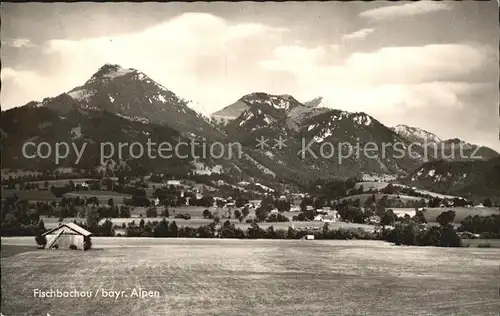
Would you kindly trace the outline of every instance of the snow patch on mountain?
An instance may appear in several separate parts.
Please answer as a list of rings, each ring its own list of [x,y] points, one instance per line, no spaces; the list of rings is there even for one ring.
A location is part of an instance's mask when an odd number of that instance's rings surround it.
[[[305,102],[303,102],[303,105],[309,108],[329,108],[329,102],[323,97],[320,96]]]
[[[76,100],[81,101],[88,101],[91,97],[95,95],[95,92],[87,89],[81,88],[76,88],[67,93],[70,97]]]
[[[255,185],[259,187],[265,191],[272,192],[276,191],[275,190],[271,188],[261,184],[262,183],[255,183]]]
[[[128,116],[118,113],[115,114],[120,117],[121,117],[130,121],[138,122],[146,124],[149,124],[150,122],[147,118],[141,117],[132,117]]]
[[[434,134],[419,128],[414,127],[400,124],[392,128],[393,131],[401,137],[409,141],[413,142],[426,143],[424,142],[431,143],[440,143],[443,141],[439,137]]]
[[[111,79],[123,76],[127,74],[131,73],[135,71],[134,69],[127,69],[119,67],[116,70],[103,74],[104,79],[105,78],[109,78]]]
[[[166,103],[167,102],[166,99],[162,96],[164,95],[158,94],[158,98],[161,102]]]
[[[279,110],[283,110],[287,111],[301,104],[295,99],[289,95],[273,95],[265,93],[259,92],[248,94],[241,98],[240,101],[250,105],[265,104],[271,107]]]
[[[361,115],[356,115],[352,118],[354,122],[355,122],[360,125],[362,125],[369,126],[372,122],[371,118],[367,115],[359,114]]]
[[[270,124],[271,124],[275,121],[274,118],[270,117],[269,115],[265,114],[263,120],[264,118],[264,122],[269,125]]]
[[[246,111],[240,123],[239,124],[240,127],[244,125],[247,122],[254,117],[254,114],[252,112],[248,111]]]
[[[321,135],[317,135],[313,138],[317,143],[321,143],[328,137],[333,135],[333,133],[331,129],[327,128],[327,129],[323,131]]]

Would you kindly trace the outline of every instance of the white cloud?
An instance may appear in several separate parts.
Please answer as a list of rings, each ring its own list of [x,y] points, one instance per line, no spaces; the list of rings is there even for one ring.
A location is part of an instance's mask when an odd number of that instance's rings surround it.
[[[458,44],[438,44],[412,47],[386,47],[373,52],[353,53],[340,63],[336,55],[331,55],[323,48],[304,48],[294,47],[295,59],[285,58],[277,53],[290,48],[282,47],[275,49],[275,58],[259,65],[272,70],[286,70],[296,75],[301,90],[294,92],[299,99],[310,99],[317,95],[327,98],[331,106],[346,110],[363,111],[376,115],[387,116],[386,111],[394,111],[400,115],[408,108],[428,108],[434,106],[454,108],[463,106],[460,97],[476,92],[482,88],[484,84],[461,82],[459,78],[481,70],[484,65],[493,60],[492,50],[487,47]],[[319,60],[328,60],[332,63],[328,65],[318,63]]]
[[[362,39],[366,37],[370,34],[374,32],[374,29],[370,28],[363,28],[363,29],[356,31],[352,33],[343,35],[342,39],[344,40],[361,39]]]
[[[318,60],[324,56],[326,52],[325,47],[308,48],[298,45],[290,45],[286,46],[279,46],[275,48],[273,53],[274,58],[258,62],[258,65],[267,69],[287,71],[291,69],[295,69],[303,75],[310,69],[310,64],[317,64]]]
[[[347,85],[409,84],[436,81],[456,80],[459,76],[464,76],[478,70],[484,65],[494,60],[494,50],[487,46],[475,46],[463,44],[433,44],[424,46],[406,47],[385,47],[373,52],[354,53],[348,56],[342,63],[338,64],[338,60],[335,55],[329,56],[323,47],[314,48],[288,47],[279,47],[275,49],[274,59],[259,64],[272,69],[288,70],[306,81],[316,81],[330,85],[340,84]],[[288,56],[283,56],[283,51],[292,50],[296,58],[292,59]],[[332,61],[330,65],[318,65],[318,60],[328,60]],[[312,77],[304,76],[304,69],[308,69]]]
[[[41,95],[50,96],[64,92],[84,83],[103,63],[112,63],[141,70],[152,78],[183,97],[198,101],[213,111],[232,102],[248,91],[240,84],[256,74],[245,74],[254,71],[256,61],[271,53],[273,43],[278,42],[287,29],[256,23],[232,23],[214,15],[202,13],[185,13],[175,18],[140,32],[110,37],[88,38],[80,40],[52,40],[45,43],[42,53],[57,61],[51,69],[50,80],[39,76],[35,73],[30,74],[12,71],[11,76],[17,76],[17,81],[11,81],[11,85],[20,84],[26,86],[30,81],[31,91],[20,95],[14,91],[22,91],[24,87],[1,91],[8,106],[19,105]],[[57,85],[59,90],[54,91],[48,86]],[[261,80],[262,84],[271,82],[274,78],[268,78],[269,82]],[[29,76],[29,81],[22,81]]]
[[[394,18],[404,18],[419,15],[440,11],[447,10],[451,10],[452,6],[450,2],[436,1],[418,1],[414,2],[408,3],[401,5],[387,6],[368,10],[361,12],[359,16],[365,18],[376,21]]]
[[[383,82],[396,83],[415,83],[429,81],[456,79],[456,77],[463,76],[479,69],[485,64],[492,60],[494,54],[491,48],[484,46],[474,46],[463,44],[433,44],[424,46],[406,47],[385,47],[375,52],[365,53],[354,53],[347,59],[345,66],[351,81],[361,82],[379,83]]]
[[[79,74],[69,71],[63,76],[44,76],[32,71],[16,70],[9,67],[4,67],[1,72],[2,92],[0,95],[1,104],[6,108],[22,105],[30,101],[39,101],[46,97],[55,96],[65,91],[64,88],[68,82],[76,82],[79,78]]]

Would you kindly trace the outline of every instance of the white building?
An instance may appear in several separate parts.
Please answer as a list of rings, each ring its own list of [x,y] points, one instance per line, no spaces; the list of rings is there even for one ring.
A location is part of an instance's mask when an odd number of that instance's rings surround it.
[[[313,220],[314,221],[323,221],[323,216],[321,215],[316,215]]]
[[[180,186],[181,184],[180,180],[167,180],[167,184],[168,186],[172,185],[176,186]]]

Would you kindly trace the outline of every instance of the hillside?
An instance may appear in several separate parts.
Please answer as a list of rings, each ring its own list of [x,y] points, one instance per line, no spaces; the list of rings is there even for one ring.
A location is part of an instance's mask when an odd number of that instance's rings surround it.
[[[486,161],[479,160],[475,161],[448,161],[442,160],[425,163],[407,176],[404,181],[408,185],[421,187],[428,190],[446,194],[457,195],[468,197],[495,197],[500,198],[500,158],[497,157]]]
[[[267,105],[275,109],[290,110],[297,107],[303,107],[302,104],[290,95],[273,95],[261,92],[248,94],[242,97],[234,103],[225,107],[211,115],[213,120],[223,124],[227,124],[240,116],[246,111],[260,105]]]
[[[77,107],[65,111],[64,116],[48,107],[38,107],[24,106],[3,112],[0,121],[7,136],[2,139],[2,151],[10,153],[2,156],[2,168],[19,169],[36,169],[40,171],[51,170],[60,167],[73,167],[87,170],[102,167],[115,170],[121,166],[126,169],[134,169],[136,173],[144,172],[155,166],[159,167],[166,162],[161,159],[152,159],[145,155],[139,159],[132,159],[127,146],[122,152],[122,158],[118,157],[118,150],[102,165],[100,159],[100,144],[109,142],[117,146],[121,142],[130,144],[136,142],[146,145],[148,137],[159,142],[173,142],[181,136],[178,131],[166,126],[129,120],[111,113],[94,109],[83,110]],[[39,144],[45,141],[53,147],[51,156],[46,159],[23,157],[22,146],[29,141]],[[56,164],[55,157],[55,149],[56,143],[66,143],[69,147],[68,156]],[[187,166],[186,161],[172,157],[167,163],[172,166]],[[79,161],[75,149],[80,150],[84,147],[84,153]],[[35,148],[27,147],[27,155],[33,155]],[[65,149],[61,144],[60,151],[61,156],[65,154]]]
[[[406,125],[401,124],[392,128],[399,136],[406,139],[411,142],[416,142],[424,144],[424,142],[431,143],[439,143],[442,141],[439,137],[432,133],[419,128],[414,127]]]
[[[391,129],[401,138],[414,145],[415,151],[424,157],[427,157],[427,160],[438,160],[442,159],[451,161],[462,160],[475,160],[479,159],[486,160],[496,157],[499,157],[499,153],[492,149],[487,147],[471,144],[457,138],[444,140],[430,132],[419,128],[405,125],[397,125]]]

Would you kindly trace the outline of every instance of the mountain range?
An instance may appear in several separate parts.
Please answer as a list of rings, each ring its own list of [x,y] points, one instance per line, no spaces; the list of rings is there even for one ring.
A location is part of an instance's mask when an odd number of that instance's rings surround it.
[[[226,158],[201,158],[205,167],[217,165],[222,166],[224,176],[238,180],[252,178],[271,183],[290,183],[302,184],[316,178],[350,177],[366,173],[391,174],[404,177],[408,176],[430,161],[445,159],[444,163],[459,161],[472,164],[469,159],[452,156],[458,149],[454,146],[462,144],[467,154],[477,151],[484,161],[500,156],[493,149],[469,144],[457,139],[443,140],[429,132],[413,127],[402,125],[387,127],[375,118],[363,112],[354,113],[328,108],[324,99],[320,97],[302,103],[290,95],[274,95],[262,92],[251,93],[207,117],[192,109],[197,103],[182,98],[139,71],[131,68],[123,68],[118,65],[105,64],[82,85],[54,97],[44,99],[40,102],[32,101],[23,106],[4,111],[1,118],[3,151],[10,155],[3,155],[3,168],[18,169],[37,167],[49,169],[56,167],[47,161],[26,159],[21,155],[22,145],[27,141],[54,143],[64,141],[93,144],[92,155],[87,155],[82,165],[89,169],[102,167],[98,158],[98,144],[104,142],[138,141],[145,144],[148,138],[156,141],[203,140],[209,144],[222,143],[224,148],[232,142],[239,142],[242,146],[241,156]],[[114,164],[142,172],[155,172],[159,170],[174,170],[181,174],[191,172],[197,168],[188,152],[189,159],[154,160],[148,159],[134,159],[129,155],[114,158]],[[366,143],[374,144],[380,149],[386,144],[398,143],[401,150],[412,154],[398,157],[399,149],[392,147],[386,148],[385,154],[377,157],[367,157]],[[338,152],[348,153],[338,145],[347,143],[360,148],[359,155],[346,155],[339,161]],[[432,153],[425,160],[426,142],[432,142],[444,148],[442,152]],[[267,139],[269,144],[266,148],[256,149],[256,139],[261,137]],[[281,138],[284,146],[274,146],[276,140]]]

